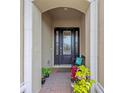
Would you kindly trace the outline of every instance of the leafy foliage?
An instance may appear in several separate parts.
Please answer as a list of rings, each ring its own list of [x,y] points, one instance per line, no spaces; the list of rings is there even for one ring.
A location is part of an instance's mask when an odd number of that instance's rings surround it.
[[[78,67],[78,72],[77,70],[76,75],[77,79],[74,84],[74,90],[73,88],[74,93],[88,93],[90,89],[91,88],[93,83],[95,83],[95,80],[91,80],[87,77],[91,76],[91,74],[90,70],[83,65],[82,65]]]
[[[51,72],[51,68],[42,68],[42,74],[44,77],[49,75]]]

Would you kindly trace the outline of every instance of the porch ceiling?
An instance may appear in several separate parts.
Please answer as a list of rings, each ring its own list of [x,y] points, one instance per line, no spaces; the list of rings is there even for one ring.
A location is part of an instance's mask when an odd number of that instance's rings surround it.
[[[84,13],[86,13],[87,9],[88,9],[89,5],[90,4],[88,0],[35,0],[33,1],[36,6],[37,4],[37,7],[42,11],[40,12],[44,12],[48,10],[60,7],[64,7],[73,8],[78,10]]]
[[[51,15],[52,18],[65,19],[76,19],[81,17],[83,17],[81,16],[85,14],[81,12],[71,8],[65,8],[67,9],[60,7],[62,8],[57,8],[50,10],[44,13],[49,13],[47,14]]]

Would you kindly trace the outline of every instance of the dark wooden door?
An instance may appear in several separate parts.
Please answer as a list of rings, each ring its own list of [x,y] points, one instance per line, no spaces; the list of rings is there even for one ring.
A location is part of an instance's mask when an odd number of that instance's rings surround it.
[[[58,27],[54,29],[54,34],[55,38],[54,43],[54,51],[55,49],[54,54],[54,63],[55,65],[68,64],[72,64],[72,59],[74,59],[78,54],[79,56],[79,48],[80,50],[79,45],[79,28],[66,28]]]

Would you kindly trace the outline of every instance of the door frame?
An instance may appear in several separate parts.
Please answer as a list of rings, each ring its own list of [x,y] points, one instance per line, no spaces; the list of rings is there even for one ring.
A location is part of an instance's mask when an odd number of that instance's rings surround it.
[[[72,30],[70,31],[75,30],[76,31],[77,29],[78,33],[78,52],[80,56],[80,27],[55,27],[54,30],[54,40],[53,38],[54,42],[53,40],[54,44],[54,48],[53,46],[54,50],[54,55],[53,59],[54,61],[53,65],[55,66],[59,66],[57,65],[62,66],[64,64],[55,64],[55,60],[56,46],[56,41],[55,43],[56,39],[56,34],[55,34],[57,30]],[[69,64],[65,64],[64,66],[69,66],[70,68]],[[72,42],[72,41],[71,40],[71,42]],[[59,45],[60,47],[60,44]],[[71,49],[71,51],[72,51],[72,50]]]

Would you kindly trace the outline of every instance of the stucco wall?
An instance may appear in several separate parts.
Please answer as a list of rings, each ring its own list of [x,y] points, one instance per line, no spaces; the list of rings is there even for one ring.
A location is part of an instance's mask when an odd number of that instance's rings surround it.
[[[80,35],[80,49],[81,47],[80,51],[81,49],[81,54],[85,55],[86,56],[85,50],[86,46],[85,48],[86,44],[85,40],[86,41],[85,37],[86,39],[85,35],[86,31],[85,30],[85,15],[82,15],[80,21],[80,30],[81,28],[80,32],[81,30]]]
[[[42,16],[42,20],[43,18],[42,23],[42,32],[43,30],[42,35],[42,51],[43,49],[42,54],[42,65],[45,66],[51,66],[52,64],[52,59],[51,61],[52,57],[51,59],[52,54],[51,50],[52,44],[52,22],[51,24],[52,20],[52,19],[48,14],[44,13]]]
[[[42,49],[41,51],[42,46],[41,41],[42,40],[41,36],[42,38],[41,33],[41,14],[37,8],[37,7],[33,5],[32,7],[33,11],[32,10],[33,18],[33,24],[32,22],[33,26],[32,24],[33,29],[32,36],[32,93],[39,93],[41,86],[41,81],[40,83],[41,79],[41,65],[42,67],[41,63]]]
[[[99,3],[98,8],[98,13],[99,11],[98,16],[98,21],[99,19],[98,24],[98,80],[103,87],[104,87],[104,0],[97,0],[99,1],[98,5]]]
[[[86,65],[89,69],[90,67],[90,9],[89,7],[85,17],[85,26],[86,30],[85,33],[85,51],[86,61]]]

